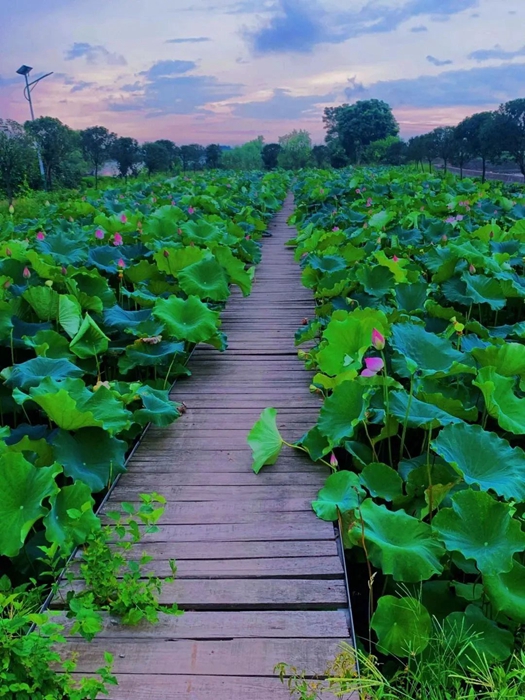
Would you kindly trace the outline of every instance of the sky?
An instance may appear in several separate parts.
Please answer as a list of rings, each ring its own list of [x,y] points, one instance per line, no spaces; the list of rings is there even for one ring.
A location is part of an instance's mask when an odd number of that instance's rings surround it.
[[[132,136],[141,141],[169,138],[179,144],[196,143],[240,144],[262,134],[269,143],[295,128],[308,129],[315,143],[323,142],[323,108],[370,98],[384,99],[392,106],[404,138],[441,126],[452,125],[471,113],[496,108],[501,102],[525,96],[525,0],[93,0],[0,0],[0,117],[26,121],[30,112],[22,93],[23,79],[15,70],[23,63],[34,67],[32,77],[55,71],[32,92],[36,116],[53,115],[77,130],[101,124],[123,136]]]

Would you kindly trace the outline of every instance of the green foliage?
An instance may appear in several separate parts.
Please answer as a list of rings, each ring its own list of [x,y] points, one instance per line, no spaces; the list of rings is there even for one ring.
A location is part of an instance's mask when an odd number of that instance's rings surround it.
[[[267,408],[263,410],[259,419],[252,428],[248,436],[247,441],[253,452],[253,461],[252,468],[255,473],[259,472],[263,466],[274,464],[277,460],[284,442],[277,427],[276,421],[277,411],[273,408]]]

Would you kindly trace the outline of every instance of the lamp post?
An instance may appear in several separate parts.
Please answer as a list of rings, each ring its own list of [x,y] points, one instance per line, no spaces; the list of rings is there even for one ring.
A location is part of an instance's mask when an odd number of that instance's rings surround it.
[[[31,96],[31,92],[38,83],[45,78],[53,74],[53,72],[48,73],[29,83],[29,75],[32,69],[32,67],[23,64],[16,72],[17,74],[22,75],[25,79],[24,97],[29,103],[31,118],[33,122],[35,119]],[[40,171],[44,184],[44,188],[46,188],[46,180],[44,167],[38,144],[37,142],[36,147]]]

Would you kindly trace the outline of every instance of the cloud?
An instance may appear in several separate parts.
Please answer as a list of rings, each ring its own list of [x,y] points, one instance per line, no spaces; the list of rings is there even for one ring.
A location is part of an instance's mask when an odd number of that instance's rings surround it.
[[[139,74],[144,80],[122,86],[121,91],[130,93],[129,97],[111,101],[108,106],[109,110],[118,112],[125,111],[142,111],[146,117],[154,117],[171,114],[186,114],[201,115],[207,112],[206,108],[207,103],[219,102],[240,96],[244,86],[240,84],[222,83],[215,76],[191,75],[180,75],[196,67],[196,63],[183,61],[160,61],[152,65],[150,69]]]
[[[194,61],[180,60],[162,60],[155,63],[146,71],[145,71],[138,74],[144,76],[148,79],[152,79],[183,74],[195,69],[197,65]]]
[[[65,60],[70,61],[80,58],[85,58],[87,63],[91,64],[104,63],[111,65],[127,65],[126,59],[121,55],[111,52],[103,46],[99,45],[95,46],[84,42],[75,42],[65,53]]]
[[[413,27],[409,30],[413,33],[415,33],[428,32],[428,28],[424,25],[420,25]]]
[[[172,44],[195,43],[199,43],[208,42],[212,40],[208,37],[188,37],[184,38],[167,39],[165,43]]]
[[[73,93],[79,92],[94,86],[97,84],[94,82],[83,81],[79,81],[71,88],[70,92]]]
[[[388,81],[379,81],[364,88],[359,84],[349,86],[345,92],[348,100],[376,98],[384,100],[394,107],[435,108],[457,106],[479,107],[498,104],[513,98],[522,92],[525,64],[505,64],[501,66],[448,71],[443,72],[436,76],[425,75],[412,79],[400,79]]]
[[[16,77],[18,78],[3,78],[0,74],[0,88],[10,86],[20,82],[21,86],[23,84],[22,82],[22,78]]]
[[[498,44],[492,49],[484,49],[475,51],[469,54],[468,58],[478,62],[482,62],[495,59],[507,60],[525,55],[525,46],[514,51],[509,51],[503,50]]]
[[[339,43],[365,34],[392,32],[407,20],[423,16],[428,16],[435,21],[446,21],[453,15],[478,6],[480,0],[406,0],[401,6],[389,7],[371,0],[358,11],[328,12],[320,5],[310,0],[280,0],[276,14],[266,23],[253,30],[244,30],[244,35],[255,55],[295,52],[300,53],[310,53],[318,43]]]
[[[454,62],[451,60],[441,60],[431,55],[426,56],[426,60],[430,63],[435,66],[441,67],[443,66],[450,65]]]
[[[304,116],[310,112],[315,113],[318,104],[332,103],[336,96],[331,94],[321,96],[317,95],[297,96],[293,96],[288,90],[279,88],[274,90],[272,97],[264,101],[256,101],[245,103],[238,103],[234,105],[233,115],[244,118],[266,120],[274,120],[298,119]]]

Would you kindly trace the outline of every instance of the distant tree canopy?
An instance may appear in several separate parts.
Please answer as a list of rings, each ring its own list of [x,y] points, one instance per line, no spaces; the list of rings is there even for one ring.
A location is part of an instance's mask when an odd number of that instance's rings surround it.
[[[45,116],[25,123],[24,127],[28,134],[33,137],[38,145],[44,168],[47,187],[51,189],[55,178],[60,179],[60,174],[67,170],[67,160],[74,150],[79,150],[80,145],[78,133],[74,131],[55,118]]]
[[[282,149],[280,143],[269,143],[264,146],[261,153],[262,159],[265,169],[270,170],[275,169],[278,165],[278,156]]]
[[[211,144],[206,147],[205,151],[205,155],[206,167],[212,169],[216,169],[220,167],[222,155],[222,150],[219,144]]]
[[[381,100],[371,99],[372,100],[359,101],[352,105],[346,104],[336,107],[325,108],[323,120],[327,132],[326,139],[327,144],[334,153],[342,150],[349,161],[360,164],[364,149],[372,143],[391,136],[397,136],[399,132],[399,127],[390,106]]]
[[[14,121],[0,119],[0,187],[6,194],[10,205],[18,188],[23,185],[31,169],[36,175],[37,169],[37,156],[35,146],[27,133],[21,125]]]
[[[242,170],[261,170],[263,166],[262,152],[264,145],[264,139],[262,135],[253,140],[224,152],[222,158],[222,164],[225,169]]]
[[[137,174],[142,154],[137,140],[130,137],[119,137],[114,142],[112,146],[111,153],[112,158],[116,161],[120,176],[125,177]]]
[[[98,185],[98,176],[100,168],[109,160],[113,146],[117,138],[116,134],[110,132],[107,128],[100,126],[95,126],[86,129],[80,132],[80,139],[83,152],[85,158],[93,167],[95,179],[95,189]]]

